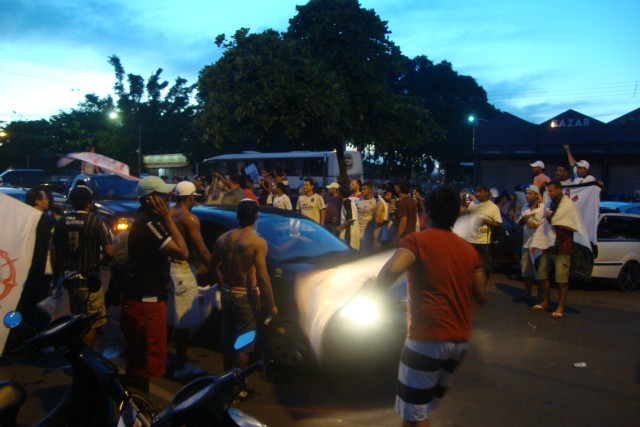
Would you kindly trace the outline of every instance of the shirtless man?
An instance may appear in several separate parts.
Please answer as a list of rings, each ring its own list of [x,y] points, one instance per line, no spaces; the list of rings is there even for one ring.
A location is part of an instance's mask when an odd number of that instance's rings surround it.
[[[221,288],[222,294],[222,339],[224,355],[224,369],[229,371],[233,366],[243,368],[249,365],[249,355],[254,349],[253,344],[239,351],[235,351],[233,345],[236,338],[243,333],[257,329],[257,318],[261,310],[265,315],[276,316],[278,312],[274,299],[271,284],[266,265],[267,242],[255,233],[253,226],[258,216],[258,204],[246,198],[238,204],[237,215],[239,226],[222,235],[216,242],[210,264],[209,272]]]
[[[208,277],[207,273],[210,255],[204,243],[200,230],[200,224],[198,218],[190,211],[196,203],[197,187],[189,181],[182,181],[176,185],[175,191],[178,201],[171,211],[172,217],[178,229],[185,240],[190,254],[190,260],[172,260],[170,270],[171,286],[167,302],[168,338],[173,335],[175,350],[175,362],[173,378],[178,379],[186,378],[203,373],[201,368],[186,363],[189,338],[189,328],[198,324],[201,318],[198,302],[194,303],[199,298],[198,284]]]

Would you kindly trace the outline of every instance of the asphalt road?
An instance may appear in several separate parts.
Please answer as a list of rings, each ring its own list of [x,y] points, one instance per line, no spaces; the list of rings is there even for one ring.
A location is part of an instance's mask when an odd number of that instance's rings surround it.
[[[515,298],[521,293],[522,283],[496,273],[489,283],[489,303],[476,310],[471,348],[466,359],[454,376],[449,393],[431,416],[431,426],[634,426],[640,426],[640,292],[622,293],[609,289],[606,285],[573,287],[569,294],[566,315],[563,319],[550,319],[549,313],[533,311]],[[259,373],[250,377],[250,384],[257,392],[253,398],[235,406],[271,426],[297,426],[301,427],[330,426],[395,426],[400,424],[394,410],[396,356],[383,361],[374,369],[364,371],[342,366],[334,376],[319,372],[308,372],[278,383],[269,382]],[[30,395],[19,416],[20,425],[31,425],[53,407],[70,380],[66,370],[46,367],[64,365],[55,355],[44,358],[23,356],[20,360],[5,359],[0,362],[0,379],[13,378],[23,383]],[[220,355],[213,344],[215,338],[200,334],[189,352],[190,360],[211,373],[220,372],[222,364]],[[98,345],[122,367],[116,312]],[[186,381],[178,382],[164,377],[152,381],[152,394],[159,402],[166,403]],[[389,343],[373,342],[371,346],[372,355]],[[585,368],[573,367],[578,362],[587,363]]]

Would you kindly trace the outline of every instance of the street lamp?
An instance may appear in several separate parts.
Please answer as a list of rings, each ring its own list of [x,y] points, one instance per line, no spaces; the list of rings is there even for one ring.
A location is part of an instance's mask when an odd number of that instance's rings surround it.
[[[475,152],[475,130],[477,121],[484,121],[486,122],[487,120],[471,115],[468,117],[468,121],[472,124],[472,151]]]
[[[142,174],[142,148],[141,150],[142,144],[142,130],[141,123],[142,122],[138,121],[138,133],[137,137],[138,147],[137,151],[138,155],[138,174]],[[112,120],[117,120],[119,116],[117,112],[112,110],[109,114],[109,118]]]

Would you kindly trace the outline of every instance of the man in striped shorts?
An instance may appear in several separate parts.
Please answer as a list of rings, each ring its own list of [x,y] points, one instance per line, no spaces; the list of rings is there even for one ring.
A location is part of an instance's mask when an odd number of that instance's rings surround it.
[[[426,210],[428,228],[422,232],[409,234],[400,241],[398,248],[392,257],[381,270],[376,280],[376,286],[385,289],[392,285],[399,276],[406,271],[408,284],[408,333],[401,356],[396,404],[396,410],[403,419],[403,426],[429,426],[429,414],[437,399],[442,398],[447,388],[450,376],[462,359],[467,349],[470,335],[473,302],[485,303],[486,281],[482,259],[471,245],[451,231],[459,212],[459,194],[448,187],[442,187],[430,193],[427,199]]]

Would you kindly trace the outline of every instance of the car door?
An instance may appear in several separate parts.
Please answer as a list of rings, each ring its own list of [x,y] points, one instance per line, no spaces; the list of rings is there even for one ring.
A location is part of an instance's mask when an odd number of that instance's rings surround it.
[[[624,263],[631,259],[635,259],[639,258],[638,249],[640,246],[640,216],[636,216],[623,214],[602,214],[598,224],[598,255],[595,260],[594,277],[617,278],[621,268]]]

